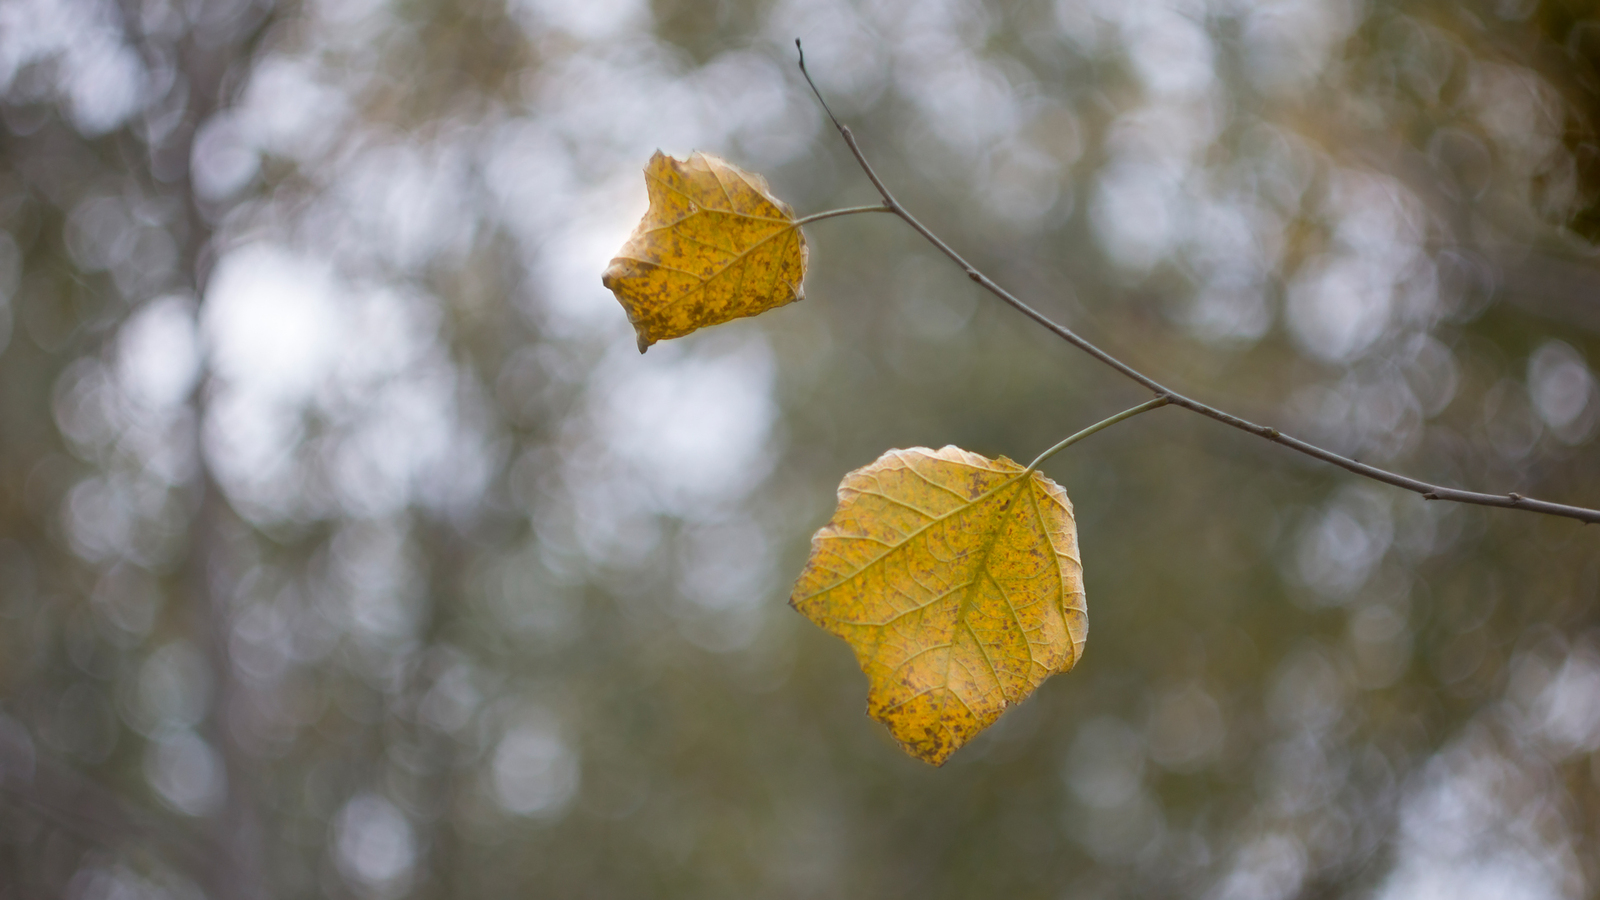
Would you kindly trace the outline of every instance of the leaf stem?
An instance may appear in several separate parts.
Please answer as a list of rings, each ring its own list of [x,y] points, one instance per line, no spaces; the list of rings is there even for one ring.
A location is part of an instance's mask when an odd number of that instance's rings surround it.
[[[1586,523],[1600,523],[1600,510],[1534,499],[1516,493],[1492,494],[1440,486],[1362,463],[1283,433],[1272,427],[1259,425],[1173,391],[1023,302],[976,268],[901,206],[864,156],[852,132],[833,115],[805,67],[803,50],[800,57],[801,72],[864,172],[882,198],[886,206],[962,269],[968,278],[1045,329],[1172,404],[1342,468],[1361,476],[1420,494],[1425,500],[1444,500],[1484,506],[1515,509],[1574,519]]]
[[[792,223],[794,227],[829,218],[863,213],[882,212],[896,212],[895,208],[885,205],[871,205],[836,209],[810,215],[797,220]]]
[[[1055,454],[1077,442],[1113,425],[1143,413],[1172,403],[1167,396],[1158,396],[1146,402],[1117,414],[1080,431],[1068,437],[1045,451],[1029,464],[1024,474],[1030,474]]]

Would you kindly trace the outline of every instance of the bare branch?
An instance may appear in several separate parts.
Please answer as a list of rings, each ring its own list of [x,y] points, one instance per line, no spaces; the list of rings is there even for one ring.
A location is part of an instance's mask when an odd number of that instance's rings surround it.
[[[1426,499],[1522,510],[1570,518],[1586,523],[1600,523],[1600,511],[1525,497],[1516,493],[1490,494],[1435,485],[1352,460],[1269,427],[1256,424],[1173,391],[1036,310],[994,282],[966,260],[901,206],[867,161],[851,131],[834,116],[805,68],[802,50],[799,69],[861,167],[884,200],[885,205],[963,270],[969,279],[1054,334],[1154,393],[1175,405],[1345,469],[1359,475],[1420,494]]]

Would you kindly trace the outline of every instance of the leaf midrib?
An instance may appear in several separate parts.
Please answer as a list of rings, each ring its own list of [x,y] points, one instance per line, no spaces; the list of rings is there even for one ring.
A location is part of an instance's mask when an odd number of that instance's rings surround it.
[[[963,592],[958,602],[956,620],[947,643],[946,664],[937,689],[945,690],[936,714],[940,725],[949,731],[943,720],[944,709],[954,693],[949,687],[949,671],[954,659],[955,633],[965,626],[978,645],[986,666],[998,686],[1001,682],[998,672],[968,618],[972,605],[972,594],[978,582],[987,572],[987,565],[999,540],[1001,526],[997,525],[982,543],[978,554],[970,563],[974,576],[962,585]],[[905,548],[931,527],[993,499],[1006,490],[1020,485],[1024,491],[1030,486],[1024,481],[1033,473],[1025,470],[1012,476],[989,490],[941,515],[934,517],[858,570],[832,585],[805,598],[810,599],[835,590],[879,564],[896,550]],[[946,592],[911,611],[920,611],[948,597],[951,592]],[[933,482],[920,472],[909,466],[913,472],[931,485],[955,493],[953,489]],[[1015,500],[1014,496],[995,512],[996,517],[1004,514]],[[880,639],[875,645],[871,660],[875,661],[883,645]],[[973,712],[964,699],[957,697],[957,701]],[[1016,620],[1015,610],[1011,608],[1012,618]],[[870,626],[881,629],[888,625]],[[1009,609],[1009,598],[1004,598]],[[885,499],[895,500],[886,494]],[[1003,685],[1001,691],[1004,700]]]
[[[1003,522],[997,521],[987,539],[975,564],[974,577],[959,602],[955,626],[952,630],[945,666],[941,679],[944,690],[937,712],[938,721],[941,727],[954,736],[944,720],[944,713],[950,698],[956,694],[950,687],[949,672],[955,657],[955,631],[964,626],[972,636],[991,675],[1000,691],[1003,707],[1007,701],[1000,677],[980,638],[967,618],[972,606],[972,596],[979,578],[986,575],[995,585],[1010,609],[1011,604],[998,582],[988,570],[988,564],[1003,528]],[[1031,485],[1028,481],[1032,470],[1026,470],[1006,483],[1003,488],[1021,482],[1021,489],[1026,492]],[[994,514],[997,520],[1007,512],[1016,498],[1012,496]],[[972,707],[962,698],[956,698],[972,714]],[[1017,616],[1012,608],[1013,620]]]
[[[673,308],[697,291],[703,291],[711,281],[723,275],[732,267],[744,261],[747,256],[773,239],[800,230],[793,220],[780,220],[763,217],[745,216],[752,219],[785,223],[785,227],[779,228],[753,242],[743,250],[737,251],[709,275],[704,277],[684,269],[647,260],[639,261],[661,268],[680,272],[698,279],[698,284],[669,299],[656,311],[664,312]],[[704,212],[741,216],[745,214],[718,210],[699,209],[666,225],[658,226],[652,230],[671,230],[685,221]],[[708,247],[716,246],[685,235],[690,240]],[[774,281],[780,266],[774,266]],[[727,252],[722,248],[714,248],[721,252]]]
[[[980,503],[1019,481],[1028,472],[1019,472],[984,493],[945,513],[930,517],[926,523],[909,533],[897,543],[890,543],[881,539],[847,534],[829,535],[827,539],[839,539],[850,540],[861,539],[887,545],[889,549],[843,578],[796,601],[801,602],[829,593],[863,574],[891,554],[914,540],[928,529],[963,511]],[[879,496],[927,516],[926,512],[897,499],[878,492],[857,491],[858,493]],[[958,492],[944,486],[935,484],[939,488],[960,496]],[[919,477],[927,478],[916,472]]]

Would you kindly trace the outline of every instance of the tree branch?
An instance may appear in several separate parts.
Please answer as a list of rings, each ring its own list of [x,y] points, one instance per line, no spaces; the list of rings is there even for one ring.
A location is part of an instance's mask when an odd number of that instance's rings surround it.
[[[1175,392],[1104,351],[1086,339],[1035,310],[974,267],[900,205],[862,153],[851,131],[834,116],[805,67],[803,51],[797,38],[800,70],[862,169],[881,196],[886,206],[964,271],[969,279],[1057,336],[1175,405],[1337,466],[1362,476],[1420,494],[1423,498],[1521,510],[1571,518],[1586,523],[1600,523],[1600,511],[1525,497],[1517,493],[1490,494],[1436,485],[1352,460],[1269,427],[1258,425]]]

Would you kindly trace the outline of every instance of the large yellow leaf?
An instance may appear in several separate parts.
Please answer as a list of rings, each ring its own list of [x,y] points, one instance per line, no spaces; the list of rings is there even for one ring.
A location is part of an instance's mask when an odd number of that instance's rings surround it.
[[[647,213],[603,275],[603,284],[615,293],[635,328],[641,353],[656,341],[682,336],[700,328],[755,314],[803,298],[802,284],[808,251],[791,206],[772,195],[764,178],[744,171],[716,157],[695,151],[685,163],[656,151],[645,170],[650,205]]]
[[[949,445],[938,451],[922,448],[889,451],[873,463],[848,474],[838,489],[839,505],[831,521],[813,536],[811,556],[792,593],[792,606],[851,645],[870,683],[869,710],[909,753],[936,766],[1051,675],[1069,670],[1080,658],[1087,632],[1087,614],[1072,506],[1061,486],[1003,457],[994,461]]]

